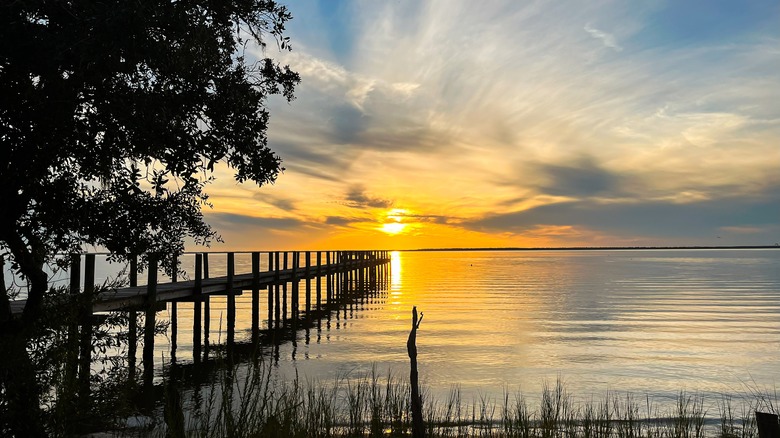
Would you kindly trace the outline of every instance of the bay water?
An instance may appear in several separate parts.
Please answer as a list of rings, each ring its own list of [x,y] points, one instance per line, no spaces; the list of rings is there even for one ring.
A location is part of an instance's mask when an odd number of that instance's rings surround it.
[[[409,373],[406,346],[413,305],[424,314],[417,337],[421,383],[434,398],[443,399],[457,386],[465,399],[500,399],[505,391],[538,394],[544,383],[561,379],[568,391],[586,398],[616,391],[673,403],[681,390],[713,399],[726,395],[751,397],[755,391],[773,392],[780,381],[780,249],[670,250],[393,251],[389,283],[372,297],[332,313],[315,326],[299,330],[266,354],[280,376],[297,376],[308,381],[331,381],[338,378],[363,376],[374,368],[381,374],[391,373],[402,379]],[[178,304],[177,363],[192,362],[192,304]],[[211,297],[211,342],[224,341],[225,297]],[[250,339],[251,294],[237,297],[237,341]],[[171,358],[171,333],[156,338],[157,375],[161,375]],[[211,254],[211,276],[224,275],[224,254]],[[236,273],[250,272],[250,254],[236,254]],[[116,273],[118,266],[99,263],[99,280]],[[182,258],[183,270],[192,270],[193,256]],[[261,291],[261,316],[267,315],[265,291]],[[267,254],[263,254],[261,269],[267,269]],[[163,319],[170,316],[170,309],[157,315]]]
[[[442,399],[456,385],[467,398],[500,398],[505,390],[539,394],[542,383],[562,379],[568,391],[588,397],[610,391],[673,400],[683,391],[716,397],[722,394],[747,395],[756,390],[772,392],[780,379],[780,251],[776,250],[699,250],[457,251],[422,251],[392,252],[390,283],[374,297],[336,313],[318,326],[296,332],[295,340],[278,345],[272,360],[281,373],[325,382],[339,377],[366,375],[372,368],[404,377],[408,371],[407,341],[413,305],[424,314],[417,338],[421,381],[436,398]],[[187,361],[191,309],[188,304],[179,304],[178,358]],[[251,309],[249,293],[237,298],[237,338],[249,339]],[[212,298],[212,341],[225,309],[224,298]],[[169,339],[157,339],[158,357],[165,357]],[[248,260],[238,256],[237,271],[250,270]],[[214,269],[219,276],[219,262],[212,262]]]

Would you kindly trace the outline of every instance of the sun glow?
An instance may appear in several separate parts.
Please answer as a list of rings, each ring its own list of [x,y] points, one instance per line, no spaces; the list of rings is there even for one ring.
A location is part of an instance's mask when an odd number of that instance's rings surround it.
[[[388,234],[392,235],[401,233],[408,225],[398,222],[394,222],[392,223],[387,223],[383,224],[380,230]]]
[[[394,208],[387,213],[387,218],[399,222],[408,214],[408,211],[404,209]]]
[[[393,235],[400,234],[406,229],[408,224],[401,222],[408,213],[406,209],[393,208],[386,213],[386,222],[378,229],[386,234]]]

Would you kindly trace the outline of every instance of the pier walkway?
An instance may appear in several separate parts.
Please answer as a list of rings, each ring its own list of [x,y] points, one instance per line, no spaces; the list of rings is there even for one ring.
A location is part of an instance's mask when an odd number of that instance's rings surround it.
[[[210,296],[225,296],[226,318],[226,344],[229,356],[235,342],[236,296],[251,291],[251,336],[253,344],[258,341],[261,330],[260,304],[262,290],[267,314],[267,330],[272,331],[283,328],[290,322],[294,328],[298,320],[316,317],[348,298],[380,289],[390,280],[390,253],[386,251],[296,251],[292,252],[251,252],[251,272],[235,274],[235,253],[195,253],[193,279],[179,282],[175,271],[168,282],[158,282],[158,264],[160,257],[149,257],[146,269],[147,280],[145,285],[138,285],[139,266],[135,257],[131,257],[128,275],[129,286],[110,290],[98,290],[95,283],[95,254],[75,255],[70,257],[70,304],[66,298],[62,303],[63,312],[78,312],[78,324],[71,323],[70,336],[79,338],[78,374],[83,386],[79,393],[88,394],[91,357],[91,341],[96,312],[120,311],[129,313],[128,342],[128,358],[131,377],[135,372],[137,333],[143,333],[143,351],[144,385],[150,385],[152,380],[156,312],[169,310],[171,349],[175,355],[178,328],[177,305],[182,302],[192,303],[192,333],[193,359],[199,360],[202,345],[209,346]],[[225,257],[226,276],[209,277],[209,261],[220,255]],[[27,300],[10,301],[13,317],[22,314]],[[138,331],[137,313],[144,313],[144,327]],[[261,257],[266,259],[267,269],[261,270]]]
[[[241,295],[243,291],[267,290],[269,286],[275,286],[302,281],[309,281],[331,276],[354,273],[355,279],[359,281],[361,274],[371,277],[378,275],[383,276],[388,272],[390,259],[387,251],[295,251],[291,252],[252,252],[252,272],[243,274],[233,274],[235,253],[221,253],[226,256],[228,273],[224,276],[208,278],[208,258],[220,253],[208,253],[196,254],[194,280],[178,281],[174,277],[171,282],[157,283],[157,261],[151,260],[151,267],[147,270],[150,275],[146,285],[137,286],[137,264],[132,260],[129,275],[130,286],[101,292],[92,298],[92,313],[142,309],[153,301],[160,307],[167,302],[186,302],[201,301],[211,295]],[[95,267],[94,254],[84,254],[85,270],[84,292],[94,290]],[[80,271],[80,260],[75,260],[71,267],[71,292],[80,288],[78,274],[72,274]],[[10,301],[13,316],[21,314],[27,301],[23,299]],[[260,270],[259,259],[262,255],[268,257],[268,270]],[[374,273],[374,267],[380,272]]]

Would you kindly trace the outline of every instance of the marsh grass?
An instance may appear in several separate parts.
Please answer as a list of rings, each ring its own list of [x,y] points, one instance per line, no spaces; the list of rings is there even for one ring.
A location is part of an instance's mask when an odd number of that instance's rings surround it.
[[[227,367],[218,371],[219,377],[209,386],[180,393],[181,404],[172,407],[169,396],[161,417],[147,429],[125,430],[122,436],[258,437],[386,437],[409,436],[411,431],[410,387],[391,373],[380,375],[375,368],[362,377],[340,376],[330,382],[310,381],[302,382],[298,377],[282,382],[264,362],[256,362],[238,371]],[[680,392],[673,403],[664,403],[662,409],[648,395],[641,402],[633,394],[610,392],[581,401],[569,393],[560,377],[554,382],[544,382],[535,407],[530,407],[525,394],[504,389],[503,397],[497,400],[482,394],[470,402],[464,402],[460,389],[456,385],[442,402],[423,390],[423,403],[427,437],[609,438],[701,438],[708,437],[747,438],[758,437],[753,414],[756,408],[777,407],[776,396],[766,391],[753,393],[751,400],[735,400],[727,395],[716,401],[717,415],[710,415],[703,395]]]

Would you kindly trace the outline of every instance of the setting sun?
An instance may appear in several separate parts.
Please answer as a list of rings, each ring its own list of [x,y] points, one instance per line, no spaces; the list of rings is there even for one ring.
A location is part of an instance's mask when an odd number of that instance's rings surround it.
[[[383,224],[380,230],[388,234],[398,234],[402,232],[406,228],[407,224],[402,223],[398,222],[388,223]]]

